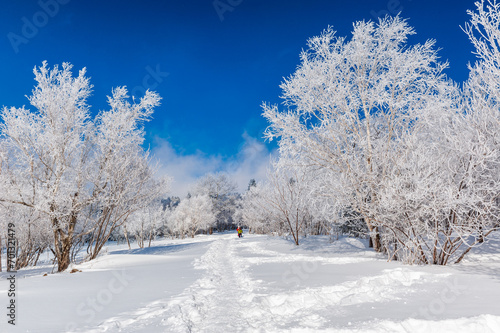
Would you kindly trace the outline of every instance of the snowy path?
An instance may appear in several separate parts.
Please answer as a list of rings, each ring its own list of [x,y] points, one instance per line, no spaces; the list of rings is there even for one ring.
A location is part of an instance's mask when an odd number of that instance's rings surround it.
[[[436,306],[433,301],[447,300],[445,308],[453,308],[453,303],[460,297],[467,297],[466,287],[448,270],[439,271],[405,266],[387,262],[362,251],[322,255],[313,252],[291,253],[279,247],[275,250],[268,248],[262,237],[247,237],[239,240],[232,235],[225,235],[212,242],[205,253],[193,262],[194,268],[203,270],[202,275],[179,295],[153,302],[134,311],[110,318],[94,329],[86,332],[252,332],[352,332],[398,332],[453,331],[464,327],[473,332],[495,332],[500,330],[500,317],[483,315],[451,321],[442,320],[445,313],[433,313]],[[391,313],[385,310],[388,304],[392,307]]]
[[[112,332],[133,333],[185,333],[229,333],[246,332],[250,333],[369,332],[454,332],[500,332],[500,242],[477,250],[463,264],[448,267],[426,266],[406,266],[396,262],[389,262],[369,249],[361,240],[346,238],[331,243],[327,237],[307,237],[299,248],[284,239],[265,236],[247,235],[241,240],[231,233],[208,236],[201,235],[193,239],[157,241],[151,248],[129,250],[126,246],[111,245],[108,252],[96,260],[75,266],[83,272],[75,274],[64,273],[42,276],[43,267],[19,272],[19,324],[14,329],[0,323],[0,332],[58,333],[62,332],[93,333]],[[6,295],[7,282],[0,279],[0,295]]]
[[[202,257],[194,261],[195,268],[205,270],[205,274],[181,294],[169,300],[154,302],[132,313],[126,313],[118,317],[113,317],[101,324],[99,328],[88,332],[120,331],[135,332],[222,332],[238,332],[242,332],[253,325],[240,316],[250,307],[254,297],[252,292],[258,283],[249,278],[241,258],[236,255],[236,249],[241,246],[236,238],[232,235],[213,242]]]
[[[240,332],[253,324],[241,317],[243,312],[249,308],[255,296],[253,293],[259,283],[251,280],[247,273],[241,258],[237,256],[236,251],[238,239],[232,238],[215,241],[200,261],[195,263],[195,267],[206,270],[205,275],[189,288],[188,293],[192,298],[180,308],[183,314],[182,321],[194,332],[220,332],[222,327],[225,331]],[[166,331],[184,331],[178,316],[168,319],[166,326],[170,329]]]

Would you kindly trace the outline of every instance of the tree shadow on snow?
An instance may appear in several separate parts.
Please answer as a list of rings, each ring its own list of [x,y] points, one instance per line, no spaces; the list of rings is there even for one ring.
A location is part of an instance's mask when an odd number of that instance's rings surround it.
[[[457,270],[468,274],[475,275],[485,275],[491,278],[496,280],[500,280],[500,264],[498,263],[488,265],[486,262],[481,265],[460,265],[452,266]]]
[[[349,237],[341,237],[338,239],[332,239],[328,236],[308,236],[308,237],[300,239],[300,246],[295,249],[298,250],[304,250],[313,252],[327,254],[325,253],[338,254],[360,254],[373,251],[368,246],[368,241],[369,240]]]
[[[189,249],[195,246],[195,243],[189,243],[187,244],[179,244],[159,246],[155,246],[135,249],[114,251],[109,253],[111,255],[123,254],[144,255],[164,255],[182,251]]]

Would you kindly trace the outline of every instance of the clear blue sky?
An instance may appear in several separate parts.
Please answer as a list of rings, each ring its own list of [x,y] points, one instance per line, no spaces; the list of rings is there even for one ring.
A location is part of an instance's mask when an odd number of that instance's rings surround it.
[[[29,95],[34,84],[32,68],[47,60],[51,66],[65,61],[73,63],[75,71],[86,66],[94,88],[94,94],[90,100],[95,112],[106,107],[106,97],[114,86],[126,85],[138,95],[145,86],[154,87],[163,98],[162,105],[155,113],[154,120],[147,125],[148,137],[147,144],[153,148],[158,144],[158,138],[166,140],[177,154],[185,156],[198,153],[229,160],[239,152],[249,137],[260,139],[266,124],[261,115],[261,101],[279,102],[279,85],[283,77],[290,75],[298,65],[300,52],[308,38],[318,34],[330,24],[341,36],[349,35],[355,20],[374,20],[378,14],[401,12],[418,33],[410,41],[423,42],[430,37],[436,39],[442,58],[450,60],[451,68],[447,74],[456,81],[461,82],[467,78],[466,62],[475,61],[469,41],[460,28],[468,20],[467,9],[474,9],[474,1],[406,0],[289,0],[283,1],[261,0],[217,0],[219,11],[215,8],[213,0],[139,1],[82,1],[72,0],[20,1],[3,1],[0,22],[1,39],[0,44],[0,105],[21,106],[28,103],[24,95]]]

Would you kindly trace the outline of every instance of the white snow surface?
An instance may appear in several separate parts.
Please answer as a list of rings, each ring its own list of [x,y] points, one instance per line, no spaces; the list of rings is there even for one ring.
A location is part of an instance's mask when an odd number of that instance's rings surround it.
[[[128,250],[124,245],[110,245],[105,253],[94,261],[72,266],[82,272],[51,274],[52,265],[20,270],[16,275],[16,326],[7,324],[6,313],[9,272],[0,273],[0,304],[3,309],[0,332],[227,332],[500,332],[500,243],[498,238],[473,251],[462,264],[447,266],[409,266],[387,261],[382,255],[376,254],[358,239],[346,238],[330,242],[328,237],[312,236],[303,239],[299,248],[285,239],[247,234],[241,240],[233,233],[208,236],[198,236],[193,239],[156,241],[150,248]]]

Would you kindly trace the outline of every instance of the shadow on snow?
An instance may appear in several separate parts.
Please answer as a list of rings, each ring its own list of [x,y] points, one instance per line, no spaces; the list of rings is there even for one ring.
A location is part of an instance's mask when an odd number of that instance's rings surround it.
[[[112,255],[122,254],[143,255],[162,255],[169,254],[186,250],[195,247],[197,243],[189,243],[185,244],[177,244],[160,246],[156,246],[126,250],[121,250],[113,251],[108,254]]]

